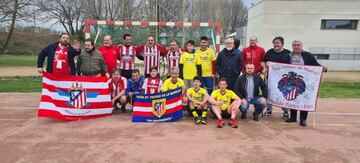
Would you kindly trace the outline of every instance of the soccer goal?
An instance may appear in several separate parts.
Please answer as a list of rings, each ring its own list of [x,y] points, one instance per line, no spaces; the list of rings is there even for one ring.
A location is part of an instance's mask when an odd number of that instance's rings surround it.
[[[199,46],[200,38],[202,36],[207,36],[209,39],[209,44],[210,48],[214,49],[218,53],[220,50],[220,39],[221,27],[220,23],[216,22],[158,22],[136,21],[116,21],[94,20],[86,20],[85,23],[85,38],[91,38],[95,39],[97,45],[101,45],[103,41],[103,37],[106,35],[111,35],[113,42],[115,45],[123,43],[123,35],[127,33],[132,35],[132,41],[134,45],[142,45],[146,43],[147,36],[153,35],[158,43],[165,46],[169,45],[170,41],[175,40],[179,43],[179,48],[184,48],[184,44],[190,39],[195,41],[197,46]],[[162,59],[161,62],[163,66],[161,74],[165,74],[165,59]]]

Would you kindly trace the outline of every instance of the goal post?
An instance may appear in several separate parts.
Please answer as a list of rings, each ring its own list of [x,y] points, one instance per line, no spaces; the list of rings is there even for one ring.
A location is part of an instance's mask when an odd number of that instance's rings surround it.
[[[218,53],[220,50],[220,42],[221,24],[218,22],[158,22],[136,21],[119,21],[99,20],[86,20],[85,23],[85,27],[84,31],[85,35],[85,38],[91,38],[91,26],[97,26],[118,27],[142,27],[143,30],[145,28],[158,27],[170,29],[174,29],[189,28],[188,31],[195,30],[200,28],[204,28],[213,30],[215,36],[207,36],[212,39],[211,40],[214,46],[214,50]],[[181,37],[186,37],[186,34],[179,31],[177,32],[180,33]],[[157,32],[158,36],[155,37],[159,37],[159,35],[163,32]],[[201,35],[198,39],[196,40],[200,40]]]

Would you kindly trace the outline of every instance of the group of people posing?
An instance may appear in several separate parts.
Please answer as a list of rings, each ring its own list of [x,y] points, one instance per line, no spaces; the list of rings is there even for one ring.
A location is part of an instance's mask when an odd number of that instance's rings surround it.
[[[241,119],[246,119],[250,103],[254,105],[253,120],[258,121],[265,107],[267,116],[272,114],[272,106],[267,103],[268,90],[267,85],[267,61],[292,64],[321,66],[311,54],[302,49],[302,42],[298,40],[292,41],[292,51],[283,48],[285,39],[276,36],[273,40],[273,48],[267,51],[258,45],[256,37],[250,37],[250,45],[242,50],[238,49],[240,41],[232,38],[225,38],[225,48],[218,55],[209,47],[208,38],[204,36],[200,38],[200,47],[196,49],[195,40],[188,40],[183,50],[175,39],[169,43],[169,48],[156,43],[153,36],[149,36],[145,45],[132,45],[132,36],[126,33],[123,37],[124,43],[118,46],[113,45],[111,35],[105,35],[102,46],[95,48],[94,41],[88,38],[84,42],[85,47],[81,51],[79,41],[69,46],[69,35],[62,33],[58,42],[48,46],[41,51],[38,57],[37,65],[39,74],[44,72],[43,65],[46,57],[47,61],[46,71],[53,74],[66,75],[95,76],[105,76],[109,79],[109,85],[114,110],[120,110],[126,112],[125,107],[128,103],[132,104],[132,99],[135,94],[154,94],[175,89],[181,87],[183,96],[182,101],[184,106],[194,118],[196,124],[206,124],[208,109],[218,120],[217,127],[222,128],[225,124],[224,119],[230,119],[227,124],[234,128],[238,128],[236,117],[241,111]],[[289,123],[297,121],[297,110],[291,110],[283,108],[283,118]],[[163,82],[159,74],[161,57],[165,57],[168,71],[167,79]],[[307,111],[300,111],[300,125],[306,127]],[[135,58],[142,60],[144,64],[136,67]],[[219,78],[217,90],[213,90],[216,76]],[[142,75],[137,67],[144,67],[144,75]],[[73,61],[77,55],[77,62]],[[324,71],[328,70],[324,66]]]

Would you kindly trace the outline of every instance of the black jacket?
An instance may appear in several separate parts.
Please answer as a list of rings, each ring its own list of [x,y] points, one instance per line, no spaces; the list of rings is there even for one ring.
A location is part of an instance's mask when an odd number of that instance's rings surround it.
[[[59,43],[60,42],[57,42],[49,45],[40,52],[38,56],[37,65],[38,68],[43,67],[43,64],[46,57],[47,57],[47,66],[46,71],[50,73],[54,72],[53,71],[53,63],[56,49]],[[80,54],[80,50],[78,51],[76,51],[73,47],[69,45],[68,48],[68,60],[69,62],[70,72],[72,75],[76,75],[76,70],[74,61],[74,57]]]
[[[228,50],[224,48],[218,55],[216,61],[216,71],[220,76],[221,77],[225,77],[232,76],[237,77],[240,73],[242,65],[240,52],[233,49],[229,51]]]
[[[313,56],[312,55],[312,54],[306,51],[303,51],[301,54],[302,57],[304,61],[304,65],[310,65],[317,66],[321,66],[317,61],[315,57]],[[286,55],[284,58],[284,62],[287,63],[289,63],[290,65],[291,61],[291,57],[290,55]]]
[[[234,90],[237,95],[242,99],[246,98],[247,96],[247,89],[246,91],[247,81],[246,74],[243,74],[236,79],[235,86]],[[268,88],[263,79],[258,75],[254,75],[254,96],[255,98],[260,97],[259,92],[259,87],[260,87],[262,92],[262,96],[265,98],[267,98],[268,94]]]

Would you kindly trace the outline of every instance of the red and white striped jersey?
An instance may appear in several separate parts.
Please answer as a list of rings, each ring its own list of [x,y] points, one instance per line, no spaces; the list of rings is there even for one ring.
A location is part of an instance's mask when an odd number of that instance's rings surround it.
[[[143,84],[142,89],[145,90],[145,94],[152,94],[159,93],[161,90],[162,84],[162,80],[160,78],[156,78],[148,77],[150,78],[146,78]]]
[[[127,79],[124,77],[120,77],[119,81],[115,84],[114,80],[112,78],[109,83],[109,87],[111,94],[111,96],[112,98],[118,95],[122,90],[126,90],[127,88]]]
[[[131,70],[135,69],[135,64],[136,48],[133,46],[129,46],[127,47],[124,45],[120,46],[119,47],[119,51],[120,69],[123,70]]]
[[[176,67],[179,68],[179,65],[180,57],[183,52],[181,49],[176,50],[178,51],[173,52],[169,50],[166,56],[167,59],[168,69],[170,71],[172,67]]]
[[[166,54],[166,49],[163,47],[159,45],[153,46],[154,47],[150,47],[146,45],[145,46],[141,46],[136,49],[138,53],[143,52],[144,56],[145,75],[146,74],[150,74],[150,68],[156,66],[159,73],[160,69],[160,56]]]

